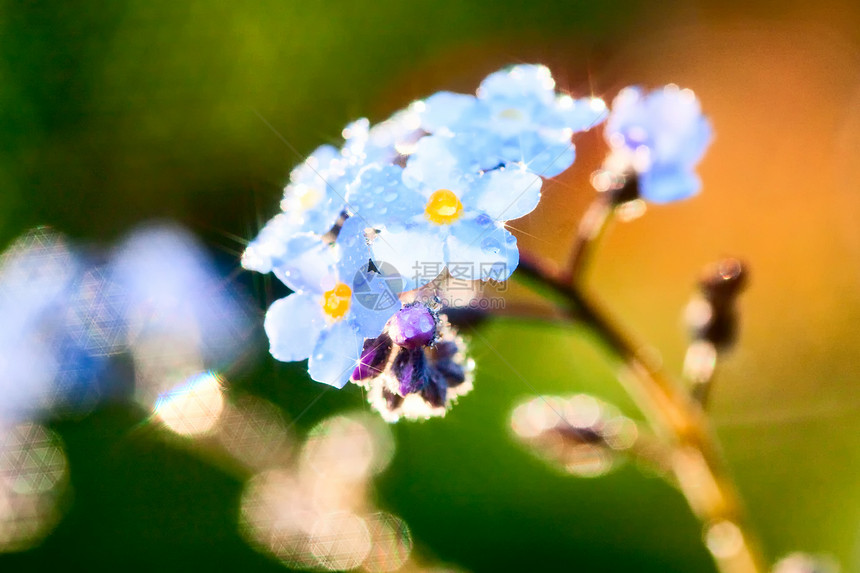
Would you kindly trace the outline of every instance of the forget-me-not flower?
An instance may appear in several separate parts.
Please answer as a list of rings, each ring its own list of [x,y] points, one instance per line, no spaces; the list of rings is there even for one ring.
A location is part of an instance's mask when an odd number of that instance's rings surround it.
[[[421,106],[421,128],[430,133],[447,133],[455,135],[463,145],[460,159],[467,168],[490,169],[500,164],[520,162],[541,176],[552,177],[567,169],[574,161],[575,151],[571,139],[574,133],[586,130],[599,123],[606,117],[606,104],[598,98],[573,99],[570,95],[556,93],[554,81],[548,68],[541,65],[519,65],[492,73],[484,79],[477,91],[477,96],[447,92],[440,92],[426,99]]]
[[[671,84],[645,95],[638,87],[628,87],[621,91],[612,103],[612,109],[605,128],[605,136],[612,149],[604,168],[619,173],[631,170],[638,175],[639,196],[649,201],[663,203],[687,198],[697,193],[702,183],[694,171],[712,138],[712,130],[709,122],[702,114],[700,104],[693,92]]]
[[[328,144],[316,149],[310,157],[292,171],[281,202],[282,212],[269,220],[243,252],[242,264],[245,269],[266,273],[271,272],[280,262],[300,254],[288,251],[287,246],[292,237],[305,233],[324,234],[333,228],[343,210],[348,207],[345,199],[347,185],[356,178],[362,168],[370,164],[383,165],[390,164],[410,153],[415,141],[425,133],[421,131],[418,114],[414,109],[408,108],[396,113],[389,119],[373,126],[364,117],[346,126],[342,132],[345,142],[340,150]]]
[[[388,278],[369,267],[370,251],[365,239],[365,224],[358,217],[350,217],[344,224],[334,244],[330,246],[312,234],[301,234],[292,238],[287,250],[304,255],[284,261],[273,270],[295,293],[273,302],[267,312],[264,324],[270,343],[270,353],[281,361],[296,361],[309,358],[309,374],[314,380],[340,388],[346,383],[359,361],[364,339],[379,336],[388,319],[402,306],[398,298],[399,288]]]
[[[264,273],[271,272],[277,263],[290,255],[284,248],[289,238],[302,233],[324,234],[329,231],[336,223],[345,206],[345,188],[352,172],[347,169],[348,163],[337,149],[329,144],[318,148],[301,164],[291,172],[289,184],[285,187],[281,205],[282,212],[266,223],[255,239],[250,242],[243,253],[241,261],[243,268]]]
[[[390,264],[403,276],[408,289],[416,288],[433,280],[446,268],[454,278],[470,280],[507,280],[519,262],[516,238],[504,228],[504,222],[524,216],[535,208],[540,198],[541,179],[519,162],[484,172],[470,173],[457,169],[458,159],[450,147],[453,137],[434,135],[420,139],[404,170],[395,165],[367,167],[350,189],[349,201],[356,213],[379,231],[372,244],[374,260]]]
[[[411,153],[416,141],[426,133],[421,128],[420,116],[417,110],[420,106],[420,102],[395,113],[387,120],[371,126],[365,117],[351,123],[343,131],[345,142],[342,152],[355,176],[361,167],[371,164],[390,164]]]

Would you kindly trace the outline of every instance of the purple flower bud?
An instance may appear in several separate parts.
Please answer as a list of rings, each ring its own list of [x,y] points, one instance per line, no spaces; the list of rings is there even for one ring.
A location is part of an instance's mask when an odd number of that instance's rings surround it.
[[[387,334],[383,333],[378,338],[365,340],[363,349],[358,366],[354,370],[351,378],[354,382],[377,376],[384,368],[389,358],[391,352],[392,344],[391,340]]]
[[[447,395],[447,384],[444,376],[437,371],[433,371],[429,378],[429,382],[421,389],[420,393],[423,399],[432,406],[436,408],[440,408],[445,407]]]
[[[440,360],[452,359],[457,353],[460,350],[456,342],[449,340],[441,340],[433,348],[435,359]]]
[[[392,317],[389,326],[389,333],[394,343],[405,348],[414,349],[431,344],[437,333],[437,327],[436,318],[427,306],[419,303],[402,308]]]
[[[464,382],[466,378],[466,373],[461,365],[449,359],[437,361],[433,369],[445,380],[446,386],[455,387]]]
[[[393,372],[397,380],[399,393],[403,396],[417,392],[423,388],[427,383],[429,376],[426,359],[423,349],[418,348],[414,349],[402,348],[394,360],[392,367]]]

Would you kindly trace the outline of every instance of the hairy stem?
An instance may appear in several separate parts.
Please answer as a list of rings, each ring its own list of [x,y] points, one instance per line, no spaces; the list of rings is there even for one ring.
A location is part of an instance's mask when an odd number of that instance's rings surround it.
[[[702,523],[705,542],[721,573],[761,573],[766,570],[744,516],[740,500],[718,448],[716,440],[699,403],[683,392],[642,349],[597,303],[584,295],[576,285],[547,264],[522,253],[515,278],[565,309],[569,318],[587,327],[602,345],[624,365],[627,371],[620,379],[625,388],[642,411],[657,434],[663,438],[671,449],[672,472],[692,510]]]

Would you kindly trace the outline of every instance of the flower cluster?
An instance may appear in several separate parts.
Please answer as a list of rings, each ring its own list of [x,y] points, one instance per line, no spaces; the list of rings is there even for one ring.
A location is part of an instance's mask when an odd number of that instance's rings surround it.
[[[291,173],[278,214],[263,228],[241,257],[246,269],[275,273],[294,293],[270,306],[264,323],[274,358],[286,361],[309,359],[309,375],[315,380],[340,388],[350,381],[368,387],[370,402],[389,419],[442,415],[453,397],[471,386],[461,337],[429,307],[403,306],[403,301],[415,301],[417,292],[432,290],[441,277],[474,281],[505,281],[519,264],[518,240],[506,227],[507,222],[530,214],[540,201],[543,178],[556,176],[574,164],[573,136],[611,118],[616,132],[632,112],[611,115],[603,100],[593,97],[576,98],[557,91],[549,69],[540,65],[517,65],[485,77],[474,95],[441,92],[414,103],[376,126],[362,119],[344,128],[342,149],[323,145]],[[396,338],[397,329],[417,313],[434,324],[432,336],[413,345]],[[678,139],[674,132],[662,137],[649,131],[664,149]],[[654,155],[654,169],[673,161],[668,152]]]

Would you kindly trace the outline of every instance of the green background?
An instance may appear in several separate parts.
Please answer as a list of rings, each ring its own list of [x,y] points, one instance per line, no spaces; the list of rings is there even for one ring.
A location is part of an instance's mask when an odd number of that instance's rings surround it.
[[[722,369],[712,405],[716,429],[771,559],[796,549],[834,554],[847,572],[860,571],[860,400],[857,396],[860,286],[858,135],[860,15],[852,3],[732,2],[485,2],[184,2],[119,0],[108,2],[3,2],[0,6],[0,243],[5,244],[34,224],[48,224],[76,239],[108,244],[143,220],[177,219],[204,239],[226,274],[235,269],[243,244],[275,210],[289,169],[322,142],[338,143],[341,127],[359,116],[378,121],[412,100],[441,89],[472,90],[484,75],[511,62],[544,62],[564,88],[611,97],[623,84],[677,82],[697,90],[715,126],[717,141],[701,169],[706,191],[695,200],[650,211],[646,218],[617,228],[602,248],[590,284],[633,329],[660,349],[668,369],[677,372],[686,342],[679,317],[700,266],[727,252],[745,257],[753,270],[741,344]],[[444,420],[394,426],[397,452],[391,467],[375,482],[377,503],[408,522],[420,556],[477,571],[712,571],[699,529],[680,496],[663,483],[628,466],[600,480],[565,477],[523,450],[509,437],[508,414],[517,401],[534,395],[591,392],[634,414],[605,360],[579,330],[505,320],[480,327],[470,338],[478,367],[475,388]],[[0,570],[280,570],[280,563],[255,552],[235,533],[241,481],[187,449],[139,426],[149,413],[132,407],[107,406],[81,419],[54,421],[69,455],[72,492],[64,519],[42,545],[26,552],[0,556]],[[281,407],[300,433],[333,412],[366,408],[358,388],[328,392],[306,411],[321,390],[298,366],[275,363],[260,345],[257,366],[226,373],[234,390],[262,395]],[[521,244],[561,260],[576,216],[591,196],[584,183],[602,154],[599,136],[584,136],[575,173],[545,187],[549,203],[521,224]],[[239,279],[264,308],[284,291],[269,280],[243,273]]]

